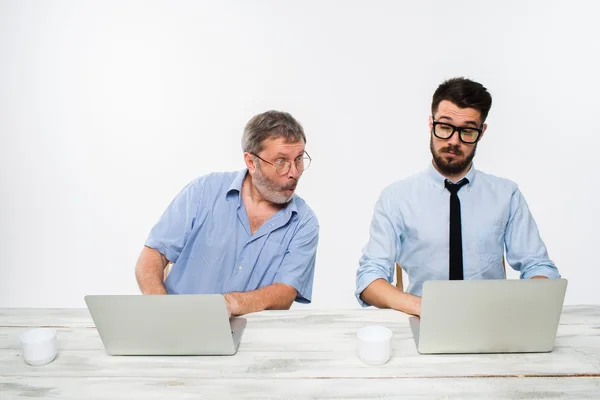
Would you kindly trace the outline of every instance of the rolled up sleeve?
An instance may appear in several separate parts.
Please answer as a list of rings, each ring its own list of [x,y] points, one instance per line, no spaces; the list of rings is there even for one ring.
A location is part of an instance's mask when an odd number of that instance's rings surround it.
[[[363,254],[359,261],[359,266],[357,271],[355,296],[360,305],[365,307],[370,305],[363,301],[360,296],[363,291],[376,279],[384,279],[391,283],[394,277],[394,264],[400,252],[400,241],[398,229],[398,217],[392,215],[388,199],[388,192],[384,190],[376,203],[370,229],[370,235],[369,240],[362,250]]]
[[[169,261],[175,263],[179,256],[192,231],[201,202],[203,187],[203,179],[200,177],[186,186],[171,202],[151,231],[145,243],[145,246],[155,249],[165,256]]]
[[[280,265],[274,278],[273,283],[282,283],[294,287],[298,293],[295,301],[302,303],[311,303],[317,247],[318,243],[319,225],[315,215],[312,213],[305,223],[303,223],[289,243],[281,265]]]
[[[555,265],[549,258],[546,247],[540,236],[538,228],[523,196],[517,188],[511,198],[510,214],[505,235],[505,239],[507,260],[513,269],[520,271],[522,280],[538,275],[553,279],[561,277]]]

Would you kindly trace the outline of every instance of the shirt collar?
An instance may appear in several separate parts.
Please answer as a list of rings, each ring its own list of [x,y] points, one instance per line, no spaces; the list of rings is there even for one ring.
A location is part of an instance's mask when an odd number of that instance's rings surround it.
[[[235,177],[226,193],[226,199],[228,200],[233,192],[237,192],[239,201],[241,202],[241,198],[240,194],[244,180],[248,172],[247,168],[242,169],[244,170],[239,171]],[[284,208],[286,214],[290,214],[293,212],[298,213],[297,197],[295,192],[291,199]]]
[[[242,184],[243,184],[245,178],[248,171],[246,167],[244,169],[238,172],[235,177],[231,184],[226,193],[226,198],[229,198],[230,193],[234,191],[238,191],[238,194],[241,193]]]
[[[427,175],[437,190],[441,192],[445,189],[445,181],[448,179],[442,175],[433,165],[433,160],[427,170]],[[476,170],[473,162],[471,167],[465,176],[460,179],[467,178],[469,182],[466,186],[467,190],[471,191],[471,188],[474,183],[476,176]]]

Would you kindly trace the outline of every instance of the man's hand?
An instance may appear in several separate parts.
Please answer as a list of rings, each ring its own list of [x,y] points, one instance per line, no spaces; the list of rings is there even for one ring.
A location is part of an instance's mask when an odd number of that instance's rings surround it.
[[[545,276],[541,276],[537,275],[538,276],[534,276],[530,279],[549,279]]]
[[[167,293],[166,289],[163,287],[155,287],[151,289],[146,291],[142,291],[142,294],[147,295],[166,295]]]
[[[421,297],[414,296],[417,298],[415,299],[414,300],[414,309],[415,315],[420,317],[421,313],[421,309],[422,299]]]
[[[239,315],[239,310],[238,312],[239,305],[237,300],[233,294],[232,293],[228,293],[224,295],[224,296],[228,313],[229,318],[230,317],[234,315]]]
[[[297,295],[296,289],[286,284],[279,283],[275,283],[256,290],[245,292],[231,292],[224,295],[228,312],[230,316],[237,316],[264,310],[286,310],[290,308]]]
[[[411,294],[405,293],[394,286],[384,279],[379,278],[372,282],[361,294],[362,300],[369,304],[379,308],[389,308],[404,312],[413,315],[420,316],[421,310],[421,298]]]

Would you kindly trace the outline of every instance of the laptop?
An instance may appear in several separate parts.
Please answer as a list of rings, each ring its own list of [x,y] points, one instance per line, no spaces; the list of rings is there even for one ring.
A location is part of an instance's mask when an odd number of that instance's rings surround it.
[[[428,281],[424,283],[422,294],[421,317],[413,317],[409,319],[419,353],[426,354],[551,352],[554,347],[555,340],[567,285],[567,279],[526,279],[522,280],[476,280],[454,281]]]
[[[91,295],[85,296],[86,303],[107,353],[111,355],[232,355],[237,352],[246,323],[244,318],[229,318],[224,297],[219,294],[206,294],[204,295]]]

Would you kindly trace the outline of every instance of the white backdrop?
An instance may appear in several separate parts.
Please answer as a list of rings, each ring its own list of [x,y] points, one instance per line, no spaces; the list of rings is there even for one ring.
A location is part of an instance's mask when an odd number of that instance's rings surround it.
[[[481,82],[491,91],[494,103],[488,119],[489,128],[475,158],[478,169],[515,180],[526,197],[553,260],[569,283],[566,304],[600,304],[598,246],[598,199],[599,101],[600,3],[592,1],[209,1],[0,1],[0,253],[0,307],[82,307],[85,293],[138,293],[133,268],[149,230],[178,191],[193,178],[211,172],[243,168],[240,140],[244,124],[254,114],[270,109],[287,110],[305,126],[313,166],[303,176],[298,190],[318,215],[321,227],[312,308],[358,308],[353,293],[358,259],[367,240],[373,206],[383,187],[422,169],[430,162],[427,121],[432,93],[444,79],[462,75]]]

